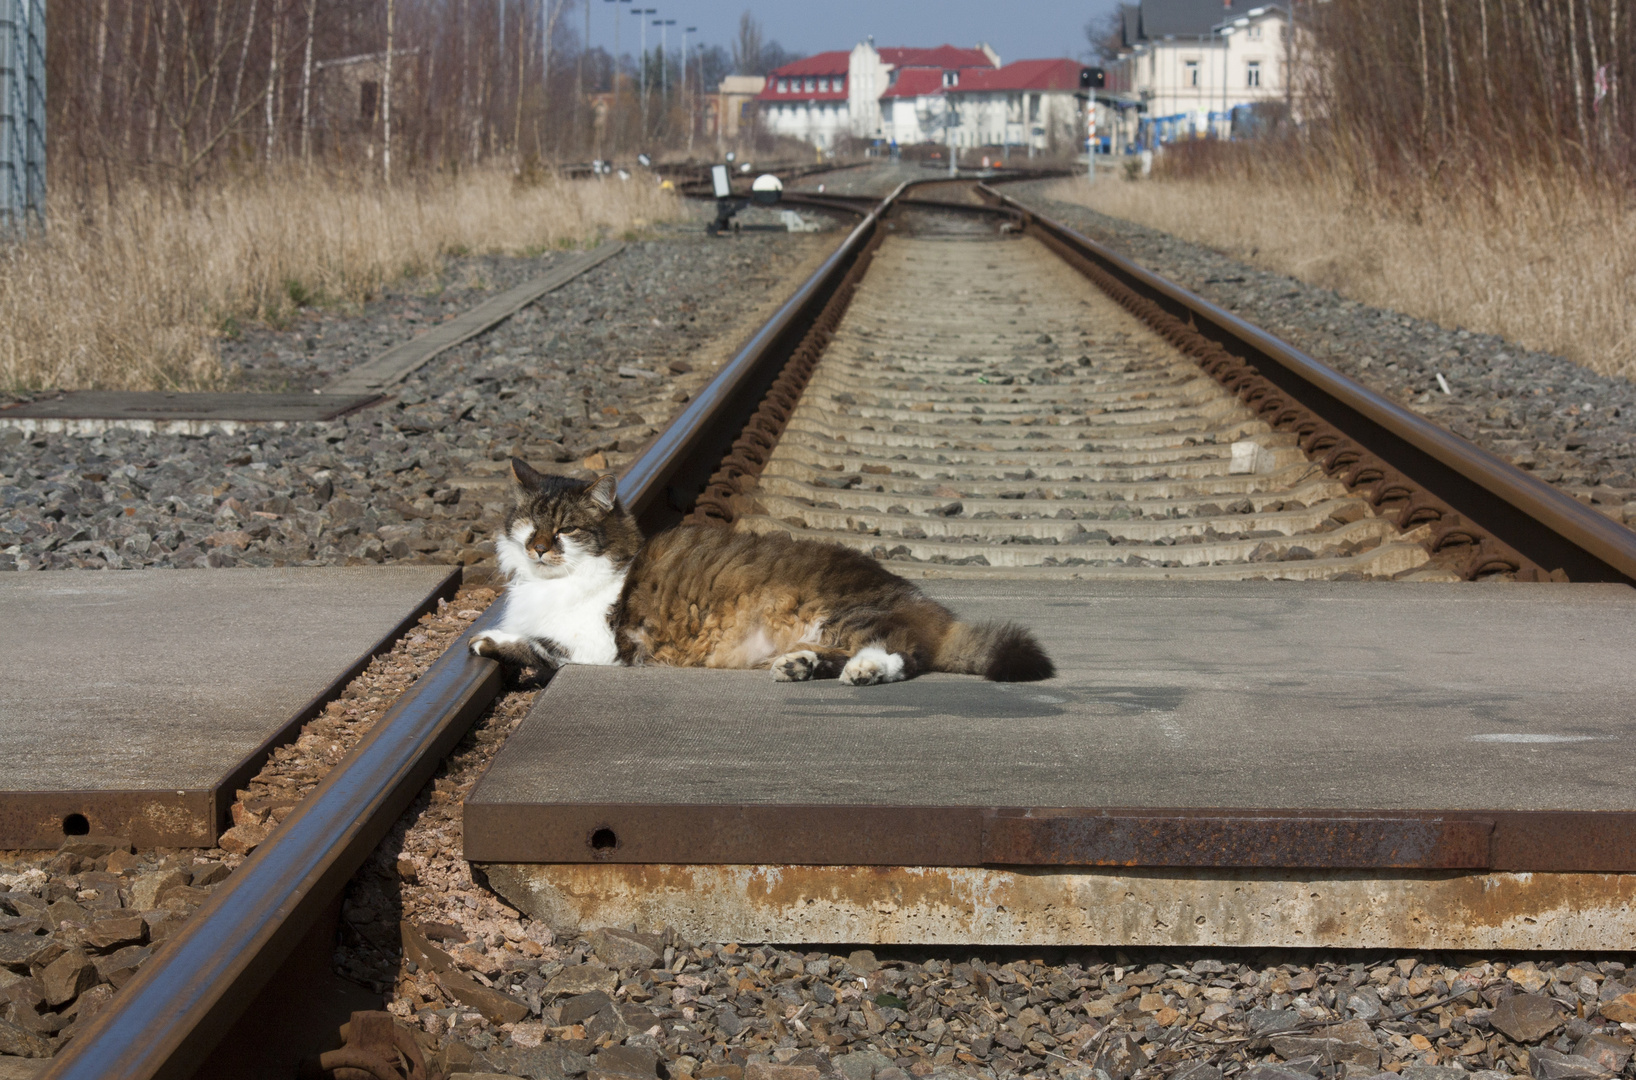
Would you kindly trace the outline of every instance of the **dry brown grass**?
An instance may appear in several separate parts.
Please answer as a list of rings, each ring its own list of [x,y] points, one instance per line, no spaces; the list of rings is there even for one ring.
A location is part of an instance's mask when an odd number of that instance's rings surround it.
[[[205,389],[219,386],[223,375],[213,343],[224,328],[246,320],[284,320],[298,302],[359,302],[392,280],[435,270],[445,255],[462,252],[521,254],[586,243],[685,215],[680,199],[647,183],[579,181],[520,187],[505,172],[481,172],[389,190],[331,179],[293,177],[242,183],[195,195],[185,206],[175,193],[126,187],[117,204],[94,207],[77,217],[58,206],[47,238],[0,250],[0,388]]]
[[[1050,195],[1155,228],[1218,250],[1250,264],[1333,289],[1346,297],[1457,327],[1500,335],[1529,347],[1559,354],[1598,372],[1636,378],[1636,205],[1629,196],[1566,179],[1501,189],[1493,195],[1419,201],[1413,208],[1381,201],[1361,202],[1341,181],[1318,178],[1303,182],[1259,183],[1229,179],[1158,179],[1106,182],[1062,181]]]

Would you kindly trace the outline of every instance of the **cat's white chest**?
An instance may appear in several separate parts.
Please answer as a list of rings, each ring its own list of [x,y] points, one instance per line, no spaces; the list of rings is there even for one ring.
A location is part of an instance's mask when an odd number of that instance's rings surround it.
[[[506,592],[506,609],[499,630],[529,637],[550,639],[565,651],[571,663],[610,665],[618,662],[617,644],[609,619],[610,610],[620,597],[626,572],[598,559],[599,565],[587,566],[570,576],[551,579],[513,580]]]

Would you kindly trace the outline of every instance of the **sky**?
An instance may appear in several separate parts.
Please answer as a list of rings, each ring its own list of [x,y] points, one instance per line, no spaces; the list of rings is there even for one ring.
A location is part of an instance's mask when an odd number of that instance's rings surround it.
[[[646,18],[649,48],[659,43],[652,19],[677,20],[666,31],[671,49],[680,46],[679,30],[688,25],[699,29],[688,41],[731,47],[741,13],[748,9],[763,26],[764,36],[791,51],[808,54],[835,49],[849,49],[872,34],[877,45],[933,46],[946,43],[969,47],[982,40],[993,46],[1005,64],[1017,59],[1056,57],[1087,58],[1089,47],[1083,29],[1088,21],[1102,18],[1117,5],[1117,0],[634,0],[630,3],[592,0],[591,44],[612,50],[616,8],[620,13],[619,52],[636,53],[640,25],[630,12],[636,5],[657,10],[657,14]]]

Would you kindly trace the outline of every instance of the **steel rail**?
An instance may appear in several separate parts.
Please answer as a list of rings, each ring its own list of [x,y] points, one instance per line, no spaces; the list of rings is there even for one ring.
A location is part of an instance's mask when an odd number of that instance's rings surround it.
[[[787,359],[873,235],[886,212],[908,186],[906,182],[871,210],[829,257],[723,367],[674,420],[647,447],[622,478],[620,488],[626,504],[648,535],[680,520],[706,486],[710,475],[727,452]]]
[[[152,959],[43,1075],[54,1080],[191,1076],[258,993],[432,775],[442,759],[499,692],[502,681],[498,663],[472,656],[466,646],[471,634],[498,619],[493,610],[470,627],[399,700],[390,711]]]
[[[493,606],[449,647],[370,732],[164,946],[50,1066],[41,1080],[141,1080],[192,1076],[378,844],[453,748],[503,688],[498,663],[470,655],[469,638],[498,621],[499,609]],[[698,490],[721,455],[694,461],[715,449],[709,435],[725,426],[729,442],[773,378],[868,240],[900,188],[878,206],[621,475],[619,488],[628,505],[649,521],[681,516],[672,507],[696,477]]]
[[[1022,213],[1025,222],[1102,268],[1179,319],[1192,322],[1199,333],[1249,360],[1278,388],[1505,543],[1546,569],[1564,569],[1571,581],[1636,583],[1636,534],[1526,472],[1343,375],[1277,337],[984,183],[978,189],[1010,210]]]

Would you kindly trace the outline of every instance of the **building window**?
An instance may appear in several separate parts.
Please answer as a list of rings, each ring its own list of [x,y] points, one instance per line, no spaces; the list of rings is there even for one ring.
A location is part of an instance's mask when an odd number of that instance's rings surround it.
[[[846,82],[845,77],[838,77],[833,80],[832,86],[835,92],[844,92],[846,87]]]
[[[1246,68],[1246,87],[1261,87],[1261,66],[1259,61],[1248,61]]]
[[[942,86],[947,87],[953,87],[958,86],[959,80],[959,75],[957,71],[945,71],[943,74]]]
[[[362,80],[359,85],[359,115],[361,120],[372,123],[376,117],[379,99],[380,84],[373,80]]]
[[[1195,60],[1187,60],[1185,63],[1185,73],[1186,85],[1192,87],[1199,87],[1199,61]]]
[[[815,92],[815,80],[811,77],[805,78],[804,86],[805,92],[810,93]]]
[[[789,81],[786,79],[779,79],[777,83],[777,92],[781,94],[788,93],[789,91]]]
[[[1247,31],[1247,39],[1251,41],[1258,41],[1262,40],[1262,26],[1258,24],[1249,27]]]
[[[829,92],[829,82],[828,78],[819,78],[817,88],[818,92],[825,93]]]

